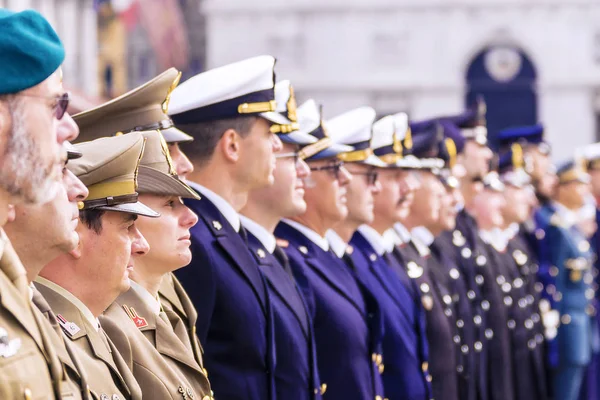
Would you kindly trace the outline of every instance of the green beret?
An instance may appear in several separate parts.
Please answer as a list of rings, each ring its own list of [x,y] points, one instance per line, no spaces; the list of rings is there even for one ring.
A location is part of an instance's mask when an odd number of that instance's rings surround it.
[[[16,93],[37,85],[53,74],[61,65],[65,56],[64,48],[57,34],[46,19],[40,14],[33,10],[26,10],[18,13],[0,7],[0,53],[1,57],[0,68],[0,94],[9,94]]]

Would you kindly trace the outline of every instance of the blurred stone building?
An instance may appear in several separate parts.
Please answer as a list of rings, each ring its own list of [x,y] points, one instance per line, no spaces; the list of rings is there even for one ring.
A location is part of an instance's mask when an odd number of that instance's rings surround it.
[[[247,57],[265,53],[277,56],[278,77],[291,79],[301,100],[311,96],[325,104],[325,113],[329,117],[351,108],[367,104],[374,106],[380,115],[404,110],[414,119],[460,111],[478,95],[483,95],[488,105],[488,123],[491,133],[507,126],[543,121],[558,159],[568,156],[575,146],[597,140],[600,109],[600,3],[596,0],[356,0],[352,1],[332,0],[205,0],[202,8],[206,19],[207,39],[206,46],[208,67],[218,66]]]

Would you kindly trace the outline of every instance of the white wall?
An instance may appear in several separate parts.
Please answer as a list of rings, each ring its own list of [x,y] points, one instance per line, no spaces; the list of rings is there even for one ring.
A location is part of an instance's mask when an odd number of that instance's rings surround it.
[[[353,107],[370,104],[382,113],[403,110],[418,118],[461,111],[464,101],[464,77],[469,63],[480,50],[490,44],[513,44],[522,48],[534,63],[538,74],[539,118],[547,127],[547,133],[554,146],[557,159],[566,158],[575,147],[593,141],[595,136],[594,103],[600,80],[600,2],[592,0],[356,0],[265,0],[258,2],[243,0],[205,0],[203,9],[207,17],[207,64],[213,67],[258,54],[269,53],[278,57],[277,76],[292,79],[301,100],[311,96],[324,102],[326,115],[331,116]]]

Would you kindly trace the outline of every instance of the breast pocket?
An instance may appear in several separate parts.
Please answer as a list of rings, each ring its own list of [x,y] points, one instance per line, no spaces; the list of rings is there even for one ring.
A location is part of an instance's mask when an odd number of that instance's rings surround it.
[[[54,393],[46,362],[44,358],[37,348],[24,346],[15,354],[9,357],[0,357],[0,399],[7,399],[41,400],[54,399]]]

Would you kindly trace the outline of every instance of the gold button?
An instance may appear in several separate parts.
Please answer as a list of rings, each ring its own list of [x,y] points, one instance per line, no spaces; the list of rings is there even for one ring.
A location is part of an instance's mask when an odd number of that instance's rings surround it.
[[[422,365],[422,371],[424,371],[424,372],[428,370],[428,362],[423,362]]]
[[[565,314],[561,316],[561,323],[565,325],[566,325],[570,324],[571,320],[571,316],[569,314]]]
[[[376,353],[372,353],[372,362],[373,362],[375,363],[377,359],[377,355]]]
[[[31,400],[32,398],[32,391],[28,388],[27,387],[24,391],[24,399],[27,400]]]
[[[202,400],[212,400],[212,397],[207,395],[205,396],[204,396]]]
[[[321,386],[321,395],[324,395],[327,389],[327,384],[325,383],[324,382]]]
[[[384,369],[385,368],[383,363],[378,366],[378,370],[381,376],[382,373],[383,375]]]
[[[376,363],[377,365],[381,365],[382,363],[382,356],[381,354],[377,354],[376,359]]]
[[[381,396],[377,395],[375,396],[375,400],[383,400],[383,398]]]

